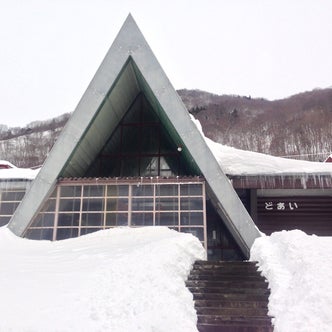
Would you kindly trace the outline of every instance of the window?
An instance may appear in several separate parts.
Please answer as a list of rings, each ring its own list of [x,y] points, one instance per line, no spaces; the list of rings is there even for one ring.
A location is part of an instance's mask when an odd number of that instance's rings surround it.
[[[108,180],[98,185],[86,183],[72,185],[78,181],[68,181],[58,184],[54,194],[48,199],[24,236],[31,238],[43,238],[53,240],[63,239],[87,234],[98,230],[121,226],[139,227],[144,226],[165,226],[183,232],[188,232],[197,236],[205,245],[206,241],[205,200],[205,185],[203,180],[199,178],[192,182],[177,180],[170,180],[160,183],[157,178],[149,178],[149,183],[145,183],[140,177],[138,182],[134,180],[123,182],[116,180]]]
[[[6,190],[0,191],[0,227],[5,225],[8,223],[15,211],[21,201],[22,200],[25,193],[25,189],[21,189],[13,190],[15,189],[11,190]]]

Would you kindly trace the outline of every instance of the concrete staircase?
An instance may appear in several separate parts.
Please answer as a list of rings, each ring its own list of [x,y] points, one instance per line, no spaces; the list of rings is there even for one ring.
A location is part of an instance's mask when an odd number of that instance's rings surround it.
[[[267,314],[267,309],[269,293],[268,284],[258,271],[254,262],[220,262],[196,261],[186,283],[187,287],[192,293],[194,298],[198,319],[197,327],[200,332],[269,332],[273,331],[271,323],[271,319]]]

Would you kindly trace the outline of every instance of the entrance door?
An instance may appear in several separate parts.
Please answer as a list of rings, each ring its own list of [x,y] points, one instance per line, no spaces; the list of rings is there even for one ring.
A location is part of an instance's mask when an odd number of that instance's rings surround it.
[[[236,243],[233,237],[230,233],[225,226],[223,221],[212,205],[210,201],[207,201],[206,206],[207,230],[207,246],[208,260],[213,261],[217,261],[221,260],[226,261],[240,261],[245,259],[243,254],[239,247]]]

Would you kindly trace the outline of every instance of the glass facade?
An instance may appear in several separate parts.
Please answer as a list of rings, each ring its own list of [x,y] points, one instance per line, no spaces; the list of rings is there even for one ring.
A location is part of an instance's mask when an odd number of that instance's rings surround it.
[[[166,177],[190,175],[198,175],[189,169],[181,151],[180,147],[182,143],[170,135],[157,114],[153,109],[146,99],[143,94],[140,94],[120,122],[84,176],[89,177],[122,177],[133,176],[154,177],[159,176]]]
[[[5,190],[0,189],[0,227],[6,225],[9,221],[14,213],[17,207],[23,198],[25,194],[25,188],[21,188],[17,189],[3,189]]]
[[[198,178],[191,182],[169,179],[165,182],[159,183],[158,179],[150,178],[149,183],[132,181],[105,180],[101,183],[95,184],[95,181],[79,183],[75,180],[71,181],[59,182],[53,193],[46,202],[25,233],[25,237],[33,239],[41,239],[58,240],[87,234],[98,230],[121,226],[139,227],[144,226],[166,226],[177,231],[191,233],[199,238],[202,243],[206,245],[205,194],[205,183],[202,179]]]

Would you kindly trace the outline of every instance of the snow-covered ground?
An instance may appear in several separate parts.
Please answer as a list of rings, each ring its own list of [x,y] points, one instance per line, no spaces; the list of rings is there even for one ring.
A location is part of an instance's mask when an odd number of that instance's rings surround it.
[[[251,250],[251,260],[258,261],[263,275],[268,279],[271,290],[269,301],[269,312],[274,318],[275,332],[332,332],[332,237],[325,237],[309,236],[298,230],[273,233],[271,236],[265,236],[256,240]]]
[[[205,258],[205,252],[199,241],[192,235],[173,231],[159,227],[148,227],[137,229],[120,228],[102,231],[78,238],[55,242],[26,240],[15,236],[5,227],[0,229],[0,331],[38,332],[43,331],[99,331],[130,332],[196,331],[196,316],[191,295],[185,287],[184,282],[194,261]],[[275,332],[316,332],[332,331],[332,237],[309,236],[300,231],[276,233],[256,239],[251,252],[251,259],[258,261],[263,274],[268,279],[271,290],[269,310],[274,319]],[[317,163],[279,158],[253,152],[244,151],[221,145],[205,138],[209,146],[225,173],[232,175],[281,174],[332,174],[332,163]],[[39,170],[13,168],[0,170],[0,179],[34,178]]]
[[[12,234],[5,226],[0,231],[0,331],[31,332],[72,331],[153,332],[170,331],[189,332],[196,331],[196,315],[191,294],[187,289],[184,283],[195,259],[205,259],[205,251],[198,239],[190,234],[176,232],[162,227],[147,227],[135,229],[121,228],[102,231],[77,238],[54,242],[23,239]]]

